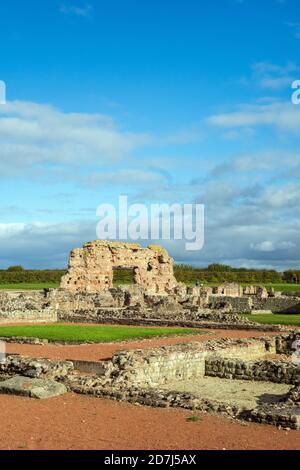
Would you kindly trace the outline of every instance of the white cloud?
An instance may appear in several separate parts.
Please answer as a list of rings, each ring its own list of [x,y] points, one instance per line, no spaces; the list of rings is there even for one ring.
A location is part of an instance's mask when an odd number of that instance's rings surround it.
[[[76,246],[80,246],[87,240],[96,239],[96,222],[92,221],[74,221],[67,223],[40,223],[36,222],[25,224],[26,223],[14,224],[0,224],[0,265],[2,268],[14,264],[21,264],[28,268],[47,268],[66,267],[68,259],[69,251]]]
[[[126,169],[113,172],[109,172],[93,173],[86,178],[82,181],[84,184],[91,185],[96,185],[101,187],[109,185],[109,186],[113,185],[118,187],[123,186],[140,186],[144,187],[146,186],[150,186],[150,188],[161,186],[167,183],[167,178],[163,174],[156,172],[148,170],[132,169]]]
[[[78,6],[74,4],[65,4],[65,3],[60,5],[59,11],[64,14],[69,14],[84,17],[90,17],[93,12],[93,6],[90,4],[85,4],[81,6]]]
[[[1,166],[0,171],[0,176],[14,176],[20,174],[24,176],[24,172],[31,173],[43,169],[49,171],[50,167],[60,168],[67,166],[74,166],[94,164],[100,165],[106,162],[117,161],[127,156],[137,148],[149,142],[151,138],[147,135],[120,131],[110,117],[99,114],[65,113],[49,105],[15,101],[8,103],[0,109]]]
[[[277,250],[287,250],[291,248],[295,248],[296,246],[295,244],[289,241],[284,241],[276,242],[269,240],[265,240],[265,241],[255,244],[251,244],[251,248],[255,251],[264,252],[273,252]]]
[[[167,202],[172,198],[188,202],[194,198],[200,203],[206,203],[206,243],[203,251],[191,254],[184,250],[184,242],[171,242],[165,244],[177,261],[205,264],[214,261],[227,262],[234,265],[290,267],[300,265],[299,247],[300,243],[300,187],[296,179],[300,172],[300,153],[275,149],[239,155],[211,168],[201,169],[201,177],[188,184],[172,182],[169,172],[145,165],[143,159],[135,163],[135,168],[129,168],[128,161],[130,156],[138,147],[161,145],[163,138],[120,130],[111,118],[100,114],[66,113],[50,106],[32,103],[12,102],[1,108],[0,120],[1,158],[0,175],[28,177],[33,172],[44,172],[53,171],[65,178],[75,178],[77,182],[96,185],[100,187],[141,186],[143,190],[142,196],[151,201],[160,196]],[[74,221],[59,223],[24,223],[28,218],[19,211],[14,217],[20,224],[0,224],[0,261],[2,266],[13,264],[41,267],[65,266],[70,249],[96,237],[95,229],[97,220]],[[251,106],[243,106],[231,113],[213,116],[209,120],[210,124],[230,131],[235,130],[247,133],[248,129],[260,125],[272,125],[284,130],[296,130],[295,118],[299,129],[299,111],[281,102],[266,102]],[[66,213],[66,218],[84,217],[78,213]],[[117,170],[113,172],[109,165],[111,161],[116,162]],[[3,209],[3,215],[13,205],[10,201]],[[30,214],[30,220],[39,219],[37,212]],[[183,136],[183,140],[189,142],[193,134]]]
[[[277,90],[283,88],[289,88],[291,84],[295,79],[300,69],[294,62],[289,62],[287,65],[283,66],[271,63],[272,62],[259,62],[252,65],[252,76],[251,81],[255,83],[262,88],[273,90]]]
[[[300,114],[299,109],[290,102],[277,101],[265,104],[245,105],[240,105],[237,110],[231,112],[216,114],[209,117],[207,121],[211,125],[227,129],[233,128],[237,128],[261,126],[274,126],[279,130],[284,132],[299,133],[300,123]]]

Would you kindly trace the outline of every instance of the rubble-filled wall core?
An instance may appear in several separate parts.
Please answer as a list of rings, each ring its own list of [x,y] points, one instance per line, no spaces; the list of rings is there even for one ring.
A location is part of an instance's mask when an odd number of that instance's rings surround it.
[[[147,248],[142,248],[139,244],[115,242],[97,240],[92,242],[87,243],[80,249],[74,249],[70,254],[68,273],[62,278],[60,287],[71,292],[99,292],[107,290],[113,287],[113,269],[120,267],[133,269],[135,283],[143,287],[147,292],[160,293],[169,293],[177,284],[173,271],[173,260],[163,248],[156,245],[152,245]]]

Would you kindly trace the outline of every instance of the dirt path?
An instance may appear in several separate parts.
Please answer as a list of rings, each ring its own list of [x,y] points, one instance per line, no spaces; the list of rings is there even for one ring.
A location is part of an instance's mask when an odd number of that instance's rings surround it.
[[[28,345],[7,343],[7,353],[18,353],[30,357],[41,357],[56,360],[74,359],[96,361],[107,359],[111,357],[115,351],[134,349],[143,349],[175,344],[186,342],[202,341],[206,341],[210,339],[223,338],[235,338],[260,337],[264,335],[262,332],[254,331],[222,330],[210,331],[202,335],[190,335],[150,339],[127,342],[109,343],[78,345],[55,345],[51,344],[43,346],[37,345]]]
[[[279,449],[300,449],[300,431],[290,431],[278,430],[274,427],[254,424],[243,424],[233,421],[226,417],[208,414],[197,413],[200,419],[196,422],[187,422],[186,418],[192,415],[190,411],[171,409],[155,409],[73,394],[68,394],[64,396],[45,401],[26,398],[0,395],[1,426],[0,431],[0,449],[97,449],[112,450],[143,449],[147,450],[172,449]]]

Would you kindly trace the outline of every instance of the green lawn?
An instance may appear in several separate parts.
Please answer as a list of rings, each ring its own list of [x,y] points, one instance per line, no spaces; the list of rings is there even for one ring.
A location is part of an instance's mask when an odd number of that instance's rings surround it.
[[[264,284],[264,286],[268,289],[273,287],[275,291],[288,292],[295,291],[293,292],[300,291],[300,284],[291,284],[283,283],[281,284]]]
[[[11,283],[13,284],[0,284],[0,290],[41,290],[45,288],[56,288],[60,285],[57,283],[15,283],[17,284]]]
[[[0,284],[0,289],[22,290],[41,290],[45,288],[55,288],[59,287],[59,283],[21,283],[15,284]],[[268,289],[272,287],[277,291],[287,292],[294,291],[300,291],[300,284],[289,284],[285,283],[277,284],[271,284],[253,283],[256,284],[263,285]],[[114,280],[114,286],[123,285],[131,285],[125,280]],[[219,285],[215,282],[209,283],[205,283],[204,281],[203,285],[213,287]],[[186,285],[192,286],[196,284],[191,282]],[[244,286],[251,284],[242,284]]]
[[[84,342],[88,341],[98,343],[113,342],[133,339],[163,336],[197,334],[202,334],[201,330],[194,329],[174,328],[133,327],[123,326],[78,325],[68,324],[54,324],[52,325],[27,325],[0,327],[0,337],[33,337],[41,339],[46,339],[54,341],[65,341]]]
[[[300,313],[299,315],[287,314],[260,314],[258,315],[245,315],[249,320],[260,323],[265,324],[283,325],[292,326],[300,326]]]

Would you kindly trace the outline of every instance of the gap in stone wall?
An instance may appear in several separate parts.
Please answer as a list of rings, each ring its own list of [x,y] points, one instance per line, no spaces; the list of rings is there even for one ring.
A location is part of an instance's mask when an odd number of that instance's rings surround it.
[[[114,267],[113,270],[113,287],[117,287],[121,285],[132,285],[136,283],[135,280],[135,268],[131,267]]]

